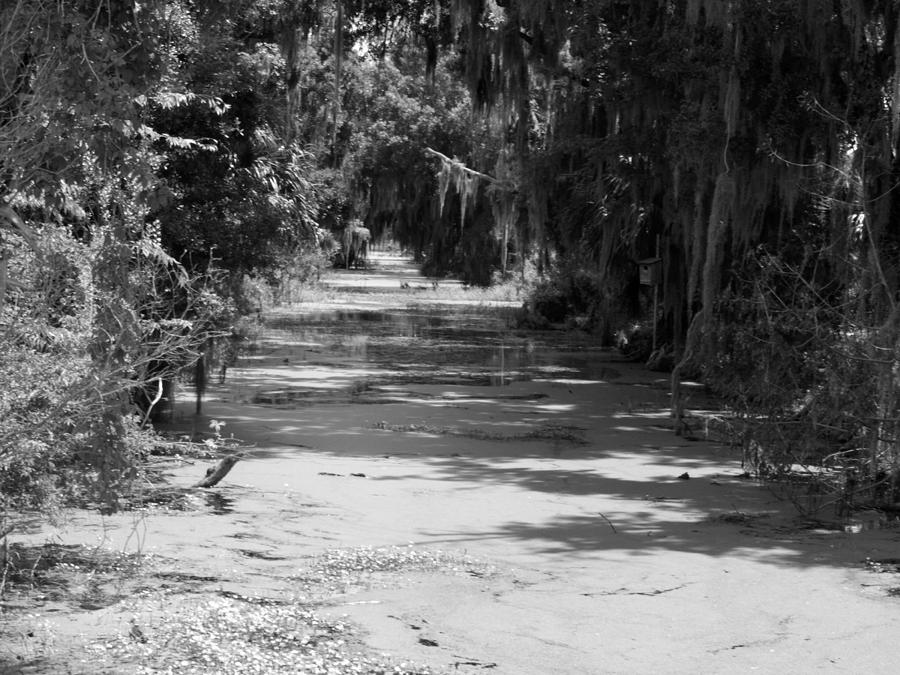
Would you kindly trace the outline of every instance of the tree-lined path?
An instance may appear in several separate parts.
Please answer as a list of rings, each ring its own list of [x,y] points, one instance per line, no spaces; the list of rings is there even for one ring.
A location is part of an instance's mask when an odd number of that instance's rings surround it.
[[[420,672],[432,669],[509,672],[894,671],[896,617],[900,483],[900,7],[890,0],[409,0],[4,0],[0,6],[0,667],[20,672]]]
[[[156,586],[100,613],[58,612],[42,617],[57,635],[71,635],[73,623],[93,625],[100,634],[127,628],[124,616],[133,616],[147,639],[119,651],[122,668],[187,657],[172,635],[179,632],[221,645],[223,663],[244,664],[217,630],[209,599],[243,596],[274,607],[313,607],[324,621],[341,622],[350,645],[436,672],[566,673],[890,672],[899,653],[885,632],[900,619],[895,597],[897,532],[890,528],[853,533],[802,518],[764,487],[742,476],[738,455],[716,444],[671,435],[666,380],[593,345],[593,339],[560,333],[510,330],[498,317],[503,308],[459,304],[466,296],[459,290],[448,306],[430,286],[415,298],[401,284],[409,271],[385,265],[368,273],[370,279],[395,277],[375,291],[347,283],[364,272],[335,272],[327,313],[315,302],[268,316],[254,346],[209,394],[205,414],[244,442],[246,456],[217,488],[194,491],[192,513],[150,510],[141,521],[140,544],[153,573],[168,580],[163,602]],[[103,522],[105,543],[115,549],[137,547],[130,517]],[[66,536],[90,537],[101,526],[82,513]],[[193,484],[199,468],[193,464],[172,471],[174,484]],[[259,397],[275,385],[296,395],[275,402]],[[213,624],[202,630],[185,619],[206,612]],[[287,651],[271,650],[269,664],[291,661]],[[184,421],[192,424],[187,396]]]

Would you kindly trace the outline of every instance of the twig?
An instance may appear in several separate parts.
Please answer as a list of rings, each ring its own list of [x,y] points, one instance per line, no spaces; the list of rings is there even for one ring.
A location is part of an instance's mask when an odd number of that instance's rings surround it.
[[[602,513],[598,512],[599,515],[605,520],[612,530],[613,532],[617,534],[617,531],[615,527],[611,521]]]

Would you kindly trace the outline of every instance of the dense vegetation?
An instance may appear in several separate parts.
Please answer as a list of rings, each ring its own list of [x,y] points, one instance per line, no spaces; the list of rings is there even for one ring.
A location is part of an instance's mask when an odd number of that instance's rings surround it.
[[[900,13],[892,2],[820,1],[715,2],[711,0],[563,3],[536,0],[504,3],[493,11],[478,1],[466,3],[476,17],[487,11],[494,21],[469,21],[469,81],[478,106],[506,111],[529,219],[517,219],[516,245],[538,242],[565,263],[553,278],[566,297],[584,296],[583,286],[593,287],[591,309],[600,317],[635,316],[634,261],[662,252],[662,308],[658,329],[677,360],[672,379],[676,421],[683,426],[682,376],[702,376],[732,408],[732,425],[752,470],[775,475],[802,470],[843,494],[842,500],[880,504],[897,502],[900,467],[897,444],[898,286],[900,279],[897,176],[900,133]]]
[[[69,493],[113,508],[152,439],[145,424],[163,406],[173,376],[210,355],[212,341],[265,297],[283,298],[340,255],[353,228],[400,242],[434,275],[453,273],[479,285],[512,275],[537,281],[529,305],[532,321],[571,319],[608,342],[617,328],[656,325],[661,351],[673,361],[674,411],[680,429],[686,424],[679,384],[683,377],[702,377],[730,407],[729,423],[753,471],[775,475],[806,467],[849,500],[893,503],[900,498],[897,373],[900,353],[900,233],[896,226],[900,108],[900,10],[888,0],[410,0],[193,0],[12,0],[0,6],[0,493],[0,510],[42,506]],[[639,283],[636,260],[661,256],[660,312],[650,317],[650,290]]]

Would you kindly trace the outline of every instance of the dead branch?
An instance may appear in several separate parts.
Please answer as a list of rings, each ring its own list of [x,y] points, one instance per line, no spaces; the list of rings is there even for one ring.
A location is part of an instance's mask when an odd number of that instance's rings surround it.
[[[157,394],[148,406],[141,423],[141,427],[145,427],[152,411],[155,405],[158,404],[162,397],[164,392],[163,378],[157,378]]]
[[[496,186],[512,190],[515,188],[506,181],[502,181],[488,174],[483,173],[467,167],[464,163],[457,159],[448,157],[442,153],[431,148],[425,147],[425,152],[437,157],[444,163],[466,174],[483,179]]]
[[[219,482],[225,477],[239,460],[243,457],[243,453],[235,453],[224,457],[213,467],[208,469],[205,477],[200,481],[191,487],[207,488],[215,486]]]

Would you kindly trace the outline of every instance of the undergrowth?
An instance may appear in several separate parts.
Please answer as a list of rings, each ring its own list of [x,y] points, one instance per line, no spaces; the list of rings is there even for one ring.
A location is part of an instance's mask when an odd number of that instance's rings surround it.
[[[829,296],[782,259],[764,252],[749,257],[744,263],[754,269],[745,286],[736,285],[719,299],[714,323],[709,330],[710,349],[699,368],[706,383],[729,412],[727,430],[733,443],[741,448],[744,466],[810,515],[831,508],[838,517],[863,507],[897,510],[900,500],[900,385],[900,329],[894,320],[880,325],[844,304],[841,296]]]

